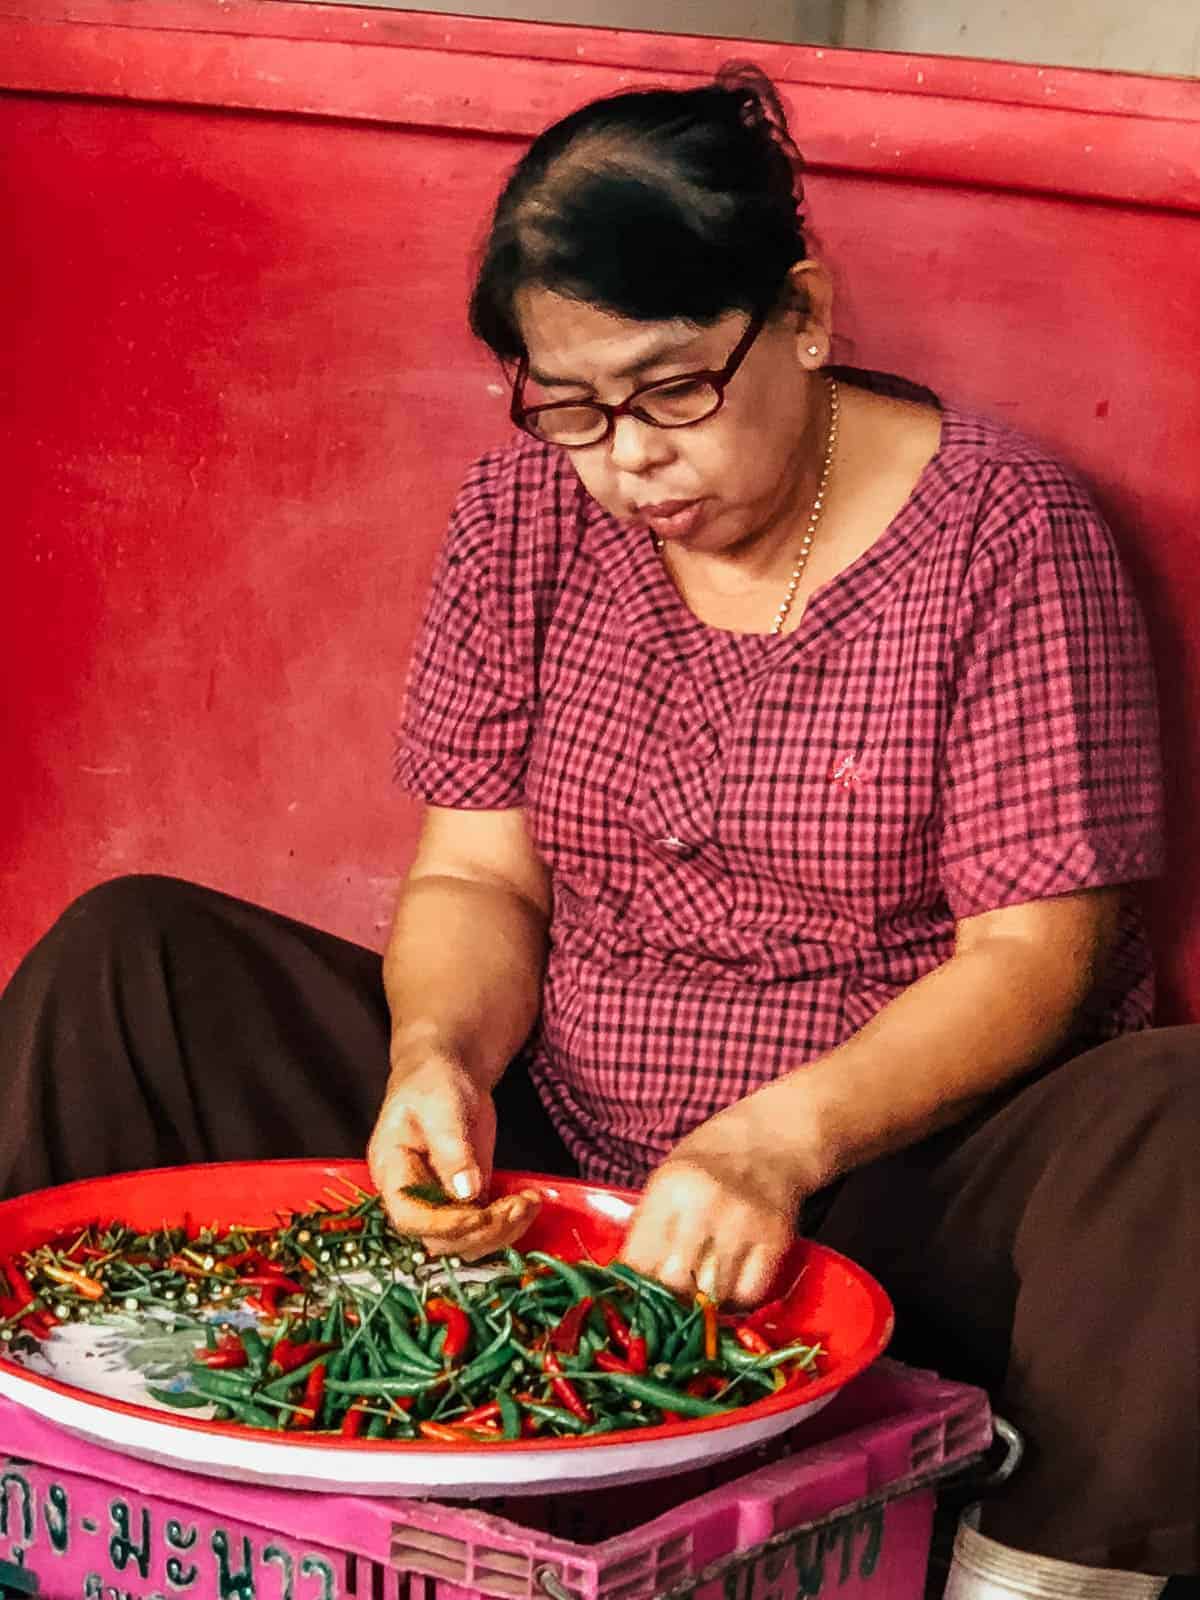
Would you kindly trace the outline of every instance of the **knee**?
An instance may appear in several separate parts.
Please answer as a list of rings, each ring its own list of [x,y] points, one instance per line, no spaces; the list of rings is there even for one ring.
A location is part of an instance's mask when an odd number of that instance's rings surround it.
[[[1040,1182],[1035,1186],[1028,1213],[1038,1224],[1023,1237],[1024,1247],[1051,1236],[1068,1258],[1085,1236],[1104,1241],[1103,1258],[1122,1270],[1135,1271],[1153,1237],[1155,1251],[1183,1246],[1200,1193],[1196,1149],[1200,1142],[1200,1026],[1146,1031],[1113,1041],[1064,1066],[1057,1104],[1046,1107],[1056,1136]]]
[[[1070,1063],[1066,1069],[1075,1080],[1072,1086],[1082,1108],[1090,1108],[1090,1119],[1108,1116],[1127,1128],[1130,1140],[1162,1142],[1194,1150],[1200,1127],[1200,1026],[1190,1025],[1141,1031],[1114,1039]]]
[[[128,874],[97,884],[72,901],[51,930],[48,939],[77,948],[85,947],[96,951],[117,949],[147,937],[157,937],[169,929],[196,892],[194,884],[164,875]]]

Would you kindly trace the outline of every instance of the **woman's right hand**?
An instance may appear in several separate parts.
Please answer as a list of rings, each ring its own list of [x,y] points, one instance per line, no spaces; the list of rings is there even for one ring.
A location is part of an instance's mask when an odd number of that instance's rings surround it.
[[[496,1117],[490,1093],[479,1088],[452,1053],[434,1044],[393,1049],[392,1070],[367,1153],[370,1172],[394,1227],[402,1233],[419,1237],[430,1252],[475,1260],[517,1240],[528,1228],[540,1206],[540,1197],[530,1190],[486,1202],[496,1138]],[[434,1185],[455,1198],[450,1203],[432,1204],[404,1192],[411,1187]]]

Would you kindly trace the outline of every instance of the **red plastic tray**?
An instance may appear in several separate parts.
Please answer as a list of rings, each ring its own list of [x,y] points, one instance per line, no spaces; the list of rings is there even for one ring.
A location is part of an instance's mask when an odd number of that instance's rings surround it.
[[[787,1287],[785,1327],[822,1344],[826,1352],[814,1381],[797,1392],[773,1395],[719,1417],[591,1438],[455,1446],[413,1442],[371,1442],[266,1433],[188,1417],[93,1394],[0,1357],[0,1392],[50,1419],[111,1447],[212,1475],[300,1488],[485,1495],[505,1486],[541,1491],[675,1472],[754,1446],[810,1414],[881,1354],[890,1337],[894,1318],[886,1294],[865,1271],[824,1246],[798,1239],[781,1269],[780,1284]],[[295,1161],[194,1166],[107,1177],[22,1196],[0,1205],[0,1259],[96,1220],[118,1218],[138,1227],[273,1222],[278,1212],[319,1204],[328,1186],[368,1183],[364,1164]],[[542,1210],[522,1245],[576,1258],[612,1259],[636,1197],[631,1192],[526,1174],[497,1174],[494,1187],[501,1192],[533,1185],[544,1194]]]

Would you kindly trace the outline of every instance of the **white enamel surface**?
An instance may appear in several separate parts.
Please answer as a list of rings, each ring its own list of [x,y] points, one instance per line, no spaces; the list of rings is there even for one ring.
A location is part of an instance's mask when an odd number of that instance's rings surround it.
[[[11,1367],[0,1363],[0,1393],[89,1441],[159,1464],[241,1483],[329,1492],[480,1497],[499,1492],[549,1493],[663,1476],[728,1457],[782,1433],[832,1400],[832,1393],[790,1409],[716,1429],[662,1439],[645,1438],[560,1449],[484,1448],[460,1452],[437,1449],[353,1449],[325,1448],[317,1442],[300,1445],[248,1432],[234,1441],[227,1435],[186,1428],[152,1415],[132,1415],[93,1404],[83,1395],[65,1394],[32,1382]]]

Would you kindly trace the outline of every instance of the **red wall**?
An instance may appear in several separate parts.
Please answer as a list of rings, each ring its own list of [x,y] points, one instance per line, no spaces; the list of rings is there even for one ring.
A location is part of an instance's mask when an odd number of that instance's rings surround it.
[[[535,128],[584,99],[634,82],[696,82],[729,54],[751,55],[782,81],[811,170],[814,235],[841,280],[842,357],[905,372],[1041,436],[1085,470],[1114,521],[1151,617],[1164,692],[1173,846],[1170,880],[1153,898],[1167,1015],[1200,1014],[1200,867],[1191,848],[1191,821],[1200,805],[1200,650],[1195,522],[1200,502],[1200,85],[1114,76],[238,0],[8,0],[0,27],[0,161],[10,230],[0,257],[0,337],[11,356],[1,435],[9,524],[0,546],[0,664],[7,692],[0,741],[0,977],[72,893],[118,871],[163,870],[194,876],[376,944],[412,843],[413,809],[389,785],[391,734],[419,603],[449,502],[467,460],[506,430],[497,369],[470,343],[462,316],[471,258],[500,178]]]

